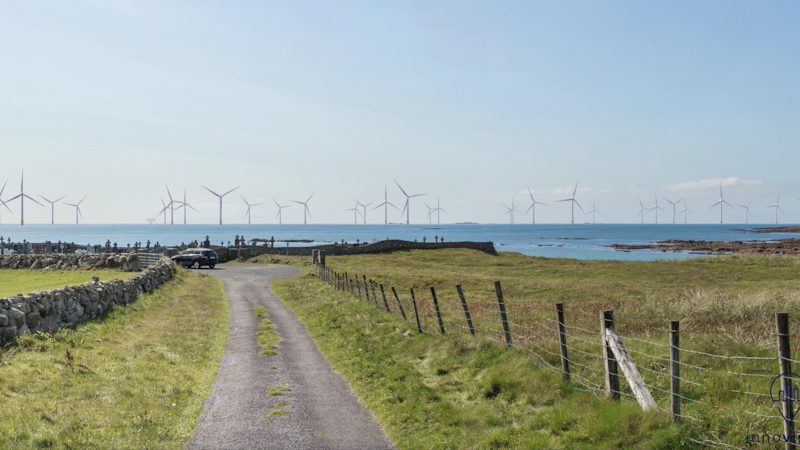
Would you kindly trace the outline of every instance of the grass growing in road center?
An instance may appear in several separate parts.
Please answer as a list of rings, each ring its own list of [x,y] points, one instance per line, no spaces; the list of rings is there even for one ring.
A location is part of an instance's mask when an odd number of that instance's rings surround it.
[[[114,309],[96,318],[52,334],[27,335],[0,352],[0,448],[46,448],[50,449],[105,448],[144,448],[177,449],[183,447],[192,433],[206,396],[210,393],[227,337],[228,305],[222,283],[213,277],[179,271],[173,281],[163,285],[153,294],[141,296],[132,304]]]

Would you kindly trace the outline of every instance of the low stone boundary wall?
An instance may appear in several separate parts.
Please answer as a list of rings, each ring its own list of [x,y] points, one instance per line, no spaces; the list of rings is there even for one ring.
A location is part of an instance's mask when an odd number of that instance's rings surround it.
[[[294,256],[311,256],[313,250],[324,250],[328,256],[335,255],[347,255],[379,252],[389,250],[412,249],[430,249],[463,248],[482,251],[496,257],[497,253],[492,242],[415,242],[391,239],[365,244],[332,244],[315,246],[291,247],[241,246],[241,257],[252,257],[264,254],[273,254],[277,256],[283,256],[287,255]],[[213,247],[222,262],[238,258],[240,252],[238,248],[228,247]]]
[[[24,254],[0,255],[0,268],[23,269],[50,269],[73,268],[110,268],[122,270],[127,272],[140,270],[139,258],[136,253],[124,253],[120,254],[110,253],[80,254]]]
[[[18,336],[28,332],[47,331],[54,331],[68,325],[88,319],[103,313],[115,304],[125,305],[133,301],[139,294],[152,292],[159,284],[172,278],[175,269],[171,259],[163,258],[158,262],[126,280],[114,280],[91,282],[44,291],[36,291],[30,294],[4,298],[0,298],[0,343],[8,342]]]

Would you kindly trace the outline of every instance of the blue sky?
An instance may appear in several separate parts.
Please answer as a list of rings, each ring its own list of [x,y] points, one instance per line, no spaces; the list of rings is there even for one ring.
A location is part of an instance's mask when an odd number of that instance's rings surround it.
[[[238,194],[265,205],[253,208],[253,222],[272,223],[277,212],[271,197],[283,203],[316,193],[310,204],[314,223],[349,223],[354,200],[380,200],[387,183],[391,202],[403,207],[395,179],[410,193],[430,194],[412,201],[412,222],[425,222],[426,206],[440,197],[445,221],[506,222],[501,203],[526,203],[528,185],[549,207],[536,208],[539,223],[569,222],[569,205],[552,201],[566,198],[579,179],[578,199],[585,208],[594,200],[604,222],[637,222],[638,196],[650,207],[655,195],[688,199],[692,222],[718,222],[718,211],[706,209],[717,201],[720,180],[731,204],[752,202],[755,223],[775,221],[769,206],[781,192],[782,222],[800,223],[798,48],[800,5],[793,2],[413,2],[211,2],[45,1],[4,3],[0,8],[0,150],[0,181],[10,180],[2,199],[17,195],[21,170],[25,170],[26,192],[76,200],[88,194],[82,209],[87,223],[141,223],[157,214],[166,182],[174,194],[185,188],[198,213],[190,212],[190,223],[212,223],[218,220],[218,202],[199,185],[220,191],[242,186],[226,199],[225,222],[242,223],[246,207]],[[48,223],[50,208],[26,207],[26,223]],[[56,222],[75,220],[72,208],[56,206]],[[284,210],[284,222],[303,222],[300,207]],[[14,220],[3,209],[1,221],[18,220],[19,204],[14,203]],[[740,210],[725,213],[733,221],[744,221]],[[367,219],[379,223],[383,216],[376,210]]]

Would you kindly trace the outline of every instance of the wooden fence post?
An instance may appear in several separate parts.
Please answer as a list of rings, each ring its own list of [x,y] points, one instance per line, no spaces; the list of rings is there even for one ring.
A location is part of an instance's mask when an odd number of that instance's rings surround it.
[[[462,306],[465,316],[471,335],[475,336],[475,331],[473,325],[470,313],[465,297],[463,293],[462,287],[459,283],[456,286],[461,302]]]
[[[368,289],[368,285],[367,280],[365,275],[362,275],[365,292],[367,301],[370,301],[369,293]]]
[[[619,400],[620,396],[619,383],[618,367],[616,359],[608,344],[606,337],[607,336],[606,329],[614,327],[613,310],[600,311],[601,325],[601,339],[605,371],[605,386],[607,396],[614,400]]]
[[[494,282],[500,313],[503,328],[507,347],[512,347],[512,342],[510,328],[508,323],[505,305],[501,287],[501,283],[499,280]]]
[[[399,299],[398,294],[397,294],[394,286],[391,287],[393,293],[396,300],[402,316],[405,320],[407,320],[406,313],[405,315],[404,309]]]
[[[414,311],[419,332],[422,333],[423,331],[419,318],[417,305],[416,303],[414,289],[412,288],[410,289]]]
[[[564,308],[563,303],[557,303],[556,305],[558,325],[560,346],[561,350],[562,376],[566,382],[570,382],[570,371],[567,347],[565,320]]]
[[[360,286],[358,276],[357,278],[357,274],[355,277],[356,285],[356,287],[358,291],[359,299],[361,299],[362,298]]]
[[[794,409],[795,393],[792,382],[791,361],[791,349],[790,345],[788,313],[776,313],[776,320],[777,336],[779,351],[779,362],[781,374],[781,388],[779,392],[783,391],[782,402],[782,412],[784,420],[784,436],[786,437],[785,450],[792,450],[796,448],[796,441],[794,422]]]
[[[679,343],[680,339],[679,328],[679,321],[670,321],[670,364],[671,386],[671,413],[673,422],[679,422],[681,410],[680,367],[680,348]]]
[[[436,294],[435,289],[432,285],[431,287],[431,291],[435,309],[441,334],[444,335],[445,331],[438,302]]]
[[[344,286],[344,290],[347,290],[347,280],[349,279],[347,271],[346,273],[345,271],[343,280]],[[352,288],[352,285],[351,286]],[[351,290],[352,292],[352,289]]]
[[[387,312],[391,312],[386,297],[384,289],[382,283],[378,286],[380,286],[380,288],[385,306]]]
[[[355,291],[353,287],[353,278],[349,279],[349,285],[351,294],[352,293],[356,292]]]
[[[327,265],[326,264],[325,254],[326,256],[326,254],[324,250],[320,250],[319,253],[320,264],[323,266]]]
[[[370,278],[370,285],[372,292],[374,302],[377,307],[378,305],[377,298],[374,287],[376,287]]]

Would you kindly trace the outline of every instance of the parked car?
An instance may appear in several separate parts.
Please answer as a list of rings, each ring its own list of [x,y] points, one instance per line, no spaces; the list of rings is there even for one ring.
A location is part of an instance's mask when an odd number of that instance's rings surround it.
[[[190,266],[195,269],[199,269],[203,266],[207,266],[212,269],[213,269],[218,262],[218,256],[214,251],[209,249],[200,248],[198,249],[189,249],[182,252],[178,255],[176,255],[171,258],[174,262],[184,266]]]

